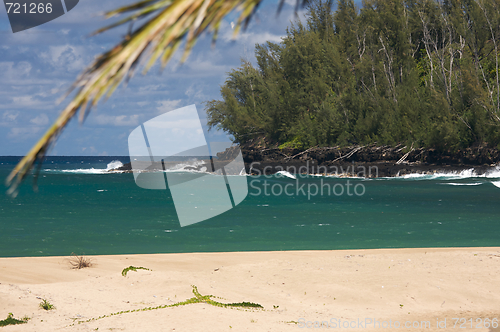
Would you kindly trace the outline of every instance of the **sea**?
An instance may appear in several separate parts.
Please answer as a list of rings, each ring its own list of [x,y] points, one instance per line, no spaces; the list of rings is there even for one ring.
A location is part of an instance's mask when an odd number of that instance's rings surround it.
[[[319,175],[297,175],[284,172],[270,176],[234,175],[248,182],[248,194],[243,201],[226,212],[181,228],[170,189],[150,190],[137,186],[132,173],[108,171],[130,161],[126,156],[107,157],[47,157],[41,168],[35,188],[32,176],[22,184],[16,198],[7,195],[6,188],[0,195],[0,257],[91,255],[166,253],[353,249],[437,247],[469,247],[500,246],[500,169],[479,176],[472,169],[457,173],[403,176],[392,178],[349,178]],[[0,157],[0,178],[5,179],[21,157]],[[184,172],[181,167],[175,171]]]

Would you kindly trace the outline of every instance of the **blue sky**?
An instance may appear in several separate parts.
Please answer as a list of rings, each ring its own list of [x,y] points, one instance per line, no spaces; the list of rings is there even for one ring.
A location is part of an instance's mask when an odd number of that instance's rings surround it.
[[[72,121],[51,151],[49,155],[128,155],[127,138],[131,131],[140,124],[167,111],[193,104],[197,107],[203,120],[207,121],[202,102],[220,98],[219,90],[230,70],[239,66],[242,58],[255,62],[254,45],[268,40],[278,42],[285,34],[286,28],[294,18],[294,0],[287,0],[281,14],[276,18],[277,0],[268,0],[263,2],[256,16],[247,29],[236,40],[232,40],[231,22],[237,18],[237,13],[232,14],[222,23],[215,49],[210,47],[211,34],[201,38],[186,62],[179,67],[180,51],[161,74],[159,66],[154,66],[147,75],[136,74],[126,87],[122,85],[107,102],[100,102],[83,124]],[[126,32],[126,27],[121,27],[97,36],[89,37],[90,33],[110,23],[103,18],[101,13],[134,1],[114,0],[80,0],[79,4],[70,12],[48,23],[17,33],[12,33],[4,6],[0,5],[0,141],[0,155],[24,155],[50,125],[68,102],[68,98],[57,104],[58,99],[65,93],[80,72],[98,55],[116,44]],[[210,132],[210,140],[226,140],[224,133]],[[303,18],[303,9],[299,14]]]
[[[52,150],[50,155],[128,155],[127,139],[129,134],[136,126],[164,112],[195,103],[201,116],[206,118],[202,102],[213,99],[220,99],[219,90],[230,70],[239,66],[242,57],[254,62],[253,52],[255,43],[262,43],[268,40],[279,42],[294,15],[292,5],[286,4],[280,16],[276,18],[277,1],[265,1],[259,10],[258,15],[236,41],[232,40],[231,21],[236,19],[236,13],[228,18],[221,27],[215,49],[210,47],[211,35],[206,35],[198,43],[185,63],[179,67],[180,51],[161,74],[159,66],[154,66],[147,75],[136,74],[126,87],[122,85],[109,100],[98,105],[83,124],[73,121],[65,130]],[[80,0],[79,4],[70,12],[46,24],[16,33],[12,33],[4,6],[0,4],[0,141],[0,155],[24,155],[50,125],[68,102],[69,97],[57,105],[57,100],[65,93],[77,76],[96,56],[112,47],[126,32],[126,28],[118,28],[98,36],[89,37],[90,33],[110,23],[101,16],[103,12],[134,1],[112,0]],[[211,140],[226,140],[224,133],[211,132]]]

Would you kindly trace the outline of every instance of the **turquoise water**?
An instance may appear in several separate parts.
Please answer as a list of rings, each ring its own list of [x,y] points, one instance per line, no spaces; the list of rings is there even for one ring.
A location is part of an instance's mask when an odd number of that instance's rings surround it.
[[[468,174],[389,179],[348,179],[308,176],[295,179],[280,175],[269,177],[246,177],[249,184],[249,194],[243,202],[231,210],[218,216],[187,227],[180,227],[169,190],[146,190],[136,186],[132,174],[120,173],[104,174],[111,161],[129,162],[126,157],[51,157],[44,165],[38,182],[39,192],[33,192],[29,181],[23,185],[17,199],[0,194],[0,256],[38,256],[80,254],[109,254],[240,251],[422,247],[500,246],[500,187],[500,172],[482,178]],[[322,195],[307,197],[307,186],[322,185],[346,189],[349,183],[352,195]],[[0,157],[0,177],[4,180],[19,158]],[[271,195],[270,190],[274,185],[275,193],[288,184],[293,195]],[[306,193],[296,192],[297,182],[304,186]],[[364,186],[364,195],[352,194],[352,189],[357,185],[358,194]],[[269,195],[264,194],[265,185]]]

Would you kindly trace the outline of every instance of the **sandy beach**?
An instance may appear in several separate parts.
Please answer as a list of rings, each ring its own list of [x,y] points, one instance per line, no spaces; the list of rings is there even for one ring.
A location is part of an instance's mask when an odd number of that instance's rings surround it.
[[[28,324],[1,327],[1,331],[269,331],[316,330],[384,331],[388,328],[411,331],[462,330],[500,331],[500,328],[484,328],[485,319],[500,319],[500,247],[486,248],[391,249],[367,250],[260,252],[171,254],[104,256],[90,256],[94,266],[79,270],[71,269],[68,257],[0,258],[0,319],[4,319],[12,312],[15,318],[30,317]],[[261,304],[264,309],[241,309],[218,307],[205,303],[196,303],[173,307],[113,315],[95,320],[91,319],[122,311],[173,304],[193,297],[192,285],[196,285],[201,295],[214,295],[214,300],[223,303],[251,302]],[[57,308],[48,312],[38,306],[42,299],[46,299]],[[151,269],[128,272],[127,276],[122,276],[122,270],[130,265]]]

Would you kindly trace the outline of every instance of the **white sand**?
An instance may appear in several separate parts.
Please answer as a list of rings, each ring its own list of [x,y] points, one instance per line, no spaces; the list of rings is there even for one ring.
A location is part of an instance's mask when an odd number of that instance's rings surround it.
[[[31,318],[27,324],[3,327],[0,331],[151,331],[270,331],[309,330],[388,331],[383,328],[374,328],[372,323],[356,329],[358,320],[363,323],[367,319],[401,324],[399,331],[451,331],[455,330],[496,331],[500,329],[475,328],[459,329],[459,324],[454,328],[453,318],[473,319],[480,318],[497,318],[500,322],[500,248],[467,248],[267,252],[176,254],[105,256],[92,256],[94,267],[72,271],[66,257],[14,258],[0,258],[0,319],[5,319],[10,311],[16,319],[26,315]],[[127,313],[81,324],[77,322],[116,312],[175,303],[193,297],[191,285],[196,285],[203,296],[209,294],[224,298],[215,300],[222,302],[254,302],[262,305],[265,310],[240,310],[216,307],[204,303],[133,313]],[[310,326],[316,321],[335,322],[335,319],[343,321],[357,321],[349,328],[302,328],[308,321]],[[122,269],[130,265],[146,267],[153,271],[129,272],[126,278],[121,275]],[[403,328],[407,320],[411,325],[415,321],[429,321],[431,328]],[[56,310],[46,311],[38,308],[43,297],[56,306]],[[447,318],[447,329],[436,329],[437,319],[441,321]]]

